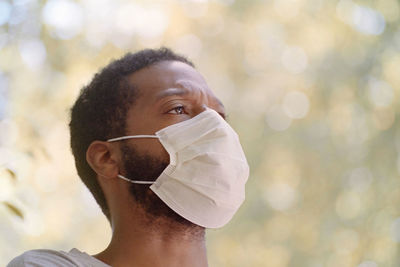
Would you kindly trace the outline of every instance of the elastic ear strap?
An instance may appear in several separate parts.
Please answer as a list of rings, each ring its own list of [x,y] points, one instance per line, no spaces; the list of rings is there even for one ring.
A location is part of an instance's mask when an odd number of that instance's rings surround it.
[[[123,140],[129,139],[144,138],[154,138],[158,139],[159,138],[155,135],[135,135],[133,136],[125,136],[114,138],[108,139],[107,142],[113,142]]]
[[[137,184],[152,184],[156,182],[153,181],[143,181],[131,180],[121,175],[116,175],[120,178],[126,181]]]

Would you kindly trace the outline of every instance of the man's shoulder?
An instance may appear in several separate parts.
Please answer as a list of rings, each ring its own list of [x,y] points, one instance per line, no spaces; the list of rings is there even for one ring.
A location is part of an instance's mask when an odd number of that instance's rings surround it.
[[[61,251],[50,250],[46,249],[38,249],[34,250],[27,251],[13,259],[6,267],[29,266],[58,266],[74,266],[70,256],[66,253]]]
[[[85,253],[81,252],[77,249],[73,249],[69,252],[60,251],[45,249],[37,249],[28,251],[13,259],[6,267],[24,267],[22,266],[31,267],[47,266],[56,267],[79,267],[84,266],[103,267],[107,266],[107,265]]]

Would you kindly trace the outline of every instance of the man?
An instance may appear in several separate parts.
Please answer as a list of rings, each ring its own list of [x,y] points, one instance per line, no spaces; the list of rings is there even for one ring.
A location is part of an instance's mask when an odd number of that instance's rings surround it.
[[[72,150],[79,176],[92,193],[111,225],[113,232],[109,246],[101,253],[91,256],[76,249],[66,252],[47,250],[37,250],[29,251],[14,259],[8,266],[164,266],[181,266],[202,267],[207,266],[205,239],[205,228],[219,228],[229,221],[244,200],[244,189],[248,174],[248,166],[236,134],[224,120],[225,112],[222,104],[208,87],[204,79],[195,69],[190,61],[166,48],[155,50],[147,49],[112,62],[96,75],[88,86],[84,87],[72,109],[70,126]]]

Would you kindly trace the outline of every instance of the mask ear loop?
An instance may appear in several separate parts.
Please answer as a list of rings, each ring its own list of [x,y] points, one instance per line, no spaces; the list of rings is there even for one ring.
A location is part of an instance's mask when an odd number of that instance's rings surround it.
[[[158,136],[154,135],[135,135],[133,136],[125,136],[114,138],[108,139],[107,142],[112,142],[124,140],[128,139],[145,138],[153,138],[158,139]],[[128,182],[136,184],[152,184],[156,182],[152,181],[145,181],[131,180],[119,174],[116,176]]]
[[[131,180],[119,174],[118,173],[117,177],[122,179],[131,183],[138,184],[152,184],[156,182],[153,181],[143,181],[135,180]],[[97,174],[100,176],[107,178],[110,178],[106,176],[101,174]]]
[[[119,174],[120,175],[116,175],[120,178],[131,183],[138,184],[152,184],[156,182],[152,181],[145,181],[131,180]]]
[[[108,139],[107,142],[113,142],[123,140],[129,139],[142,138],[153,138],[157,139],[159,138],[155,135],[135,135],[133,136],[125,136],[114,138]]]

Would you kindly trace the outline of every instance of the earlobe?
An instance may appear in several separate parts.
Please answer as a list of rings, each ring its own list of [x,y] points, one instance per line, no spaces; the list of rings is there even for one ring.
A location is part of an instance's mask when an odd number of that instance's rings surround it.
[[[118,156],[116,153],[115,149],[112,144],[106,142],[100,141],[95,141],[91,143],[86,152],[86,159],[88,163],[91,167],[100,177],[105,178],[116,178],[118,174]]]

